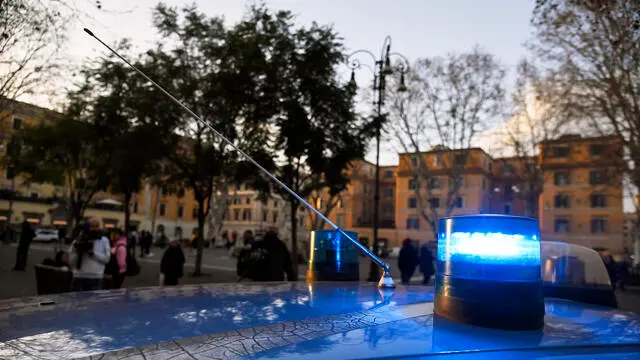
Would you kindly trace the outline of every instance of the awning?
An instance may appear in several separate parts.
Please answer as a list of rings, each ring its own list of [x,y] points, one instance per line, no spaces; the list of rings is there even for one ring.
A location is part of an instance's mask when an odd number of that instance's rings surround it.
[[[96,201],[96,204],[109,205],[120,206],[124,205],[122,203],[116,200],[110,199],[104,199]]]

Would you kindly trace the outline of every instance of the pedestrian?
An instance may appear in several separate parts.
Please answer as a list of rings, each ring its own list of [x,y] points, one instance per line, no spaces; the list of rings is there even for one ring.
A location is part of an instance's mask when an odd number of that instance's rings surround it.
[[[416,267],[419,265],[419,261],[418,250],[412,245],[411,240],[408,238],[403,241],[402,247],[399,254],[398,263],[398,267],[401,273],[401,280],[402,284],[408,284],[415,271]]]
[[[20,238],[17,250],[16,261],[13,271],[25,271],[29,249],[34,237],[35,237],[35,233],[32,228],[29,222],[25,219],[22,224],[21,229]]]
[[[124,281],[127,270],[127,247],[128,239],[120,229],[116,229],[114,232],[114,238],[111,244],[111,254],[109,262],[106,267],[105,273],[112,276],[113,281],[112,285],[113,289],[120,289]]]
[[[252,231],[250,230],[246,230],[243,234],[243,246],[244,248],[251,247],[255,241],[255,239]]]
[[[420,252],[420,270],[423,275],[423,284],[426,285],[429,283],[431,276],[435,273],[433,263],[433,256],[431,251],[429,248],[427,243],[422,245]]]
[[[147,236],[144,237],[144,252],[146,256],[153,256],[153,254],[151,254],[151,246],[153,243],[153,236],[151,236],[151,233],[148,233]],[[161,236],[165,236],[163,233]]]
[[[74,273],[72,285],[72,291],[89,291],[102,289],[105,268],[111,257],[111,248],[109,240],[103,233],[100,228],[100,220],[96,217],[91,217],[85,227],[80,237],[71,244],[70,259]]]
[[[246,257],[238,261],[248,264],[242,267],[246,269],[240,278],[245,277],[257,281],[285,281],[285,274],[288,281],[297,281],[294,273],[291,255],[285,243],[279,239],[277,229],[275,228],[270,228],[261,241],[256,241],[252,247],[251,253],[247,254],[249,260],[245,261]]]
[[[145,232],[146,231],[142,231],[138,237],[138,235],[135,230],[131,229],[130,229],[128,235],[129,233],[127,244],[127,251],[135,256],[135,249],[138,243],[139,239],[140,238],[144,236]]]
[[[178,285],[178,281],[183,275],[183,270],[185,261],[185,257],[180,245],[180,241],[177,239],[172,239],[169,244],[168,248],[165,252],[161,260],[161,276],[160,285],[173,286]]]
[[[617,277],[617,265],[613,257],[610,252],[605,250],[601,254],[612,285],[612,288],[615,292],[618,278]]]

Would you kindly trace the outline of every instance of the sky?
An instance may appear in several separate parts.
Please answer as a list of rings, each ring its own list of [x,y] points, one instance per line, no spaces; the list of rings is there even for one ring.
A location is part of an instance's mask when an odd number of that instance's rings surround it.
[[[529,22],[534,0],[400,0],[396,1],[372,0],[273,0],[265,2],[272,9],[288,9],[297,16],[297,22],[302,25],[309,24],[314,21],[323,24],[331,24],[344,39],[344,43],[349,51],[365,49],[379,55],[385,36],[392,36],[392,51],[402,53],[411,61],[421,57],[442,56],[450,52],[461,52],[470,50],[476,45],[497,56],[508,69],[512,70],[519,59],[527,54],[523,46],[531,32]],[[136,50],[144,51],[160,40],[151,24],[151,13],[158,0],[114,0],[102,1],[102,10],[96,10],[95,0],[73,0],[85,15],[72,25],[67,55],[72,62],[79,65],[105,52],[100,45],[82,31],[83,27],[89,28],[106,43],[111,44],[123,38],[130,39]],[[236,0],[164,0],[166,4],[179,7],[195,3],[201,11],[210,16],[222,16],[231,24],[241,19],[245,10],[254,1]],[[381,164],[386,165],[397,164],[398,147],[390,143],[382,144]],[[369,84],[373,77],[366,69],[357,73],[358,84]],[[373,143],[366,159],[373,161],[375,156]],[[362,61],[371,64],[372,60],[364,57]],[[48,106],[46,102],[34,100],[41,105]],[[345,65],[344,73],[348,75],[348,69]],[[478,145],[489,144],[486,140]],[[514,78],[508,76],[509,83]]]

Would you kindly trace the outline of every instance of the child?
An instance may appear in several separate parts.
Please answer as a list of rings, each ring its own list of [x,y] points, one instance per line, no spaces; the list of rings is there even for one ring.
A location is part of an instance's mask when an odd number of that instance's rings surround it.
[[[185,258],[178,239],[173,239],[170,243],[169,247],[164,254],[161,261],[161,285],[170,286],[178,285],[178,281],[183,275],[183,269],[185,261]]]

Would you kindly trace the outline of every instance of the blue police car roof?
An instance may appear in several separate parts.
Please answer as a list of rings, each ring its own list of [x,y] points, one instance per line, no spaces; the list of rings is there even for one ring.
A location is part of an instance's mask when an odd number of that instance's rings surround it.
[[[546,299],[545,329],[541,332],[495,330],[452,323],[433,316],[433,288],[420,286],[399,287],[394,290],[380,290],[373,284],[357,283],[275,284],[221,284],[64,294],[52,296],[0,301],[0,359],[64,359],[93,356],[102,359],[220,359],[244,357],[265,358],[325,359],[442,356],[457,359],[513,358],[533,359],[572,355],[571,360],[588,358],[597,353],[599,358],[640,358],[640,315],[563,300]]]

